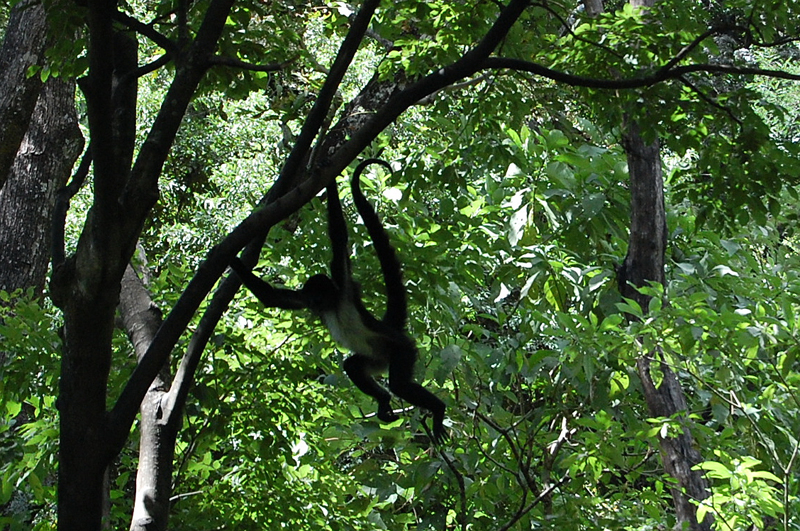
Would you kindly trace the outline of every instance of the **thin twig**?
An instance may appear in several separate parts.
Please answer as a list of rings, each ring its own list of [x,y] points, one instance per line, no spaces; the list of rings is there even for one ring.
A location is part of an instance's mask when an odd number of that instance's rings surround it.
[[[725,113],[742,128],[743,124],[742,121],[735,116],[732,110],[720,104],[704,93],[687,78],[685,76],[681,76],[679,80],[709,105]]]

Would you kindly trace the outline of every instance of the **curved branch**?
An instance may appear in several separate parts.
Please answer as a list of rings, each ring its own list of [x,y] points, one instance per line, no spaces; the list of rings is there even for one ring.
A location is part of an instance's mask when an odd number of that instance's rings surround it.
[[[196,273],[167,317],[150,345],[147,352],[141,359],[108,416],[109,432],[119,446],[123,443],[137,412],[139,405],[151,382],[170,353],[201,303],[225,270],[231,257],[262,231],[266,231],[313,198],[331,176],[327,172],[313,175],[282,196],[252,213],[219,244],[210,250],[205,261],[201,263]]]
[[[800,36],[785,36],[770,42],[765,42],[753,40],[753,45],[758,47],[767,48],[775,47],[800,41]]]
[[[693,84],[690,80],[683,76],[682,75],[679,79],[684,85],[697,94],[699,98],[706,102],[709,105],[725,113],[737,124],[741,127],[743,125],[741,120],[736,117],[730,109],[720,104],[711,97],[705,94],[700,88]]]
[[[83,185],[91,167],[92,159],[91,142],[86,149],[79,165],[69,183],[62,188],[56,193],[52,223],[51,259],[54,271],[65,263],[65,232],[66,216],[69,209],[71,199],[76,195]]]
[[[667,70],[662,68],[650,75],[636,78],[622,79],[609,79],[593,78],[571,74],[546,67],[540,64],[513,58],[491,57],[482,62],[481,68],[488,69],[499,69],[504,68],[532,73],[552,80],[572,86],[601,89],[631,89],[648,87],[670,79],[679,79],[689,73],[702,72],[719,74],[760,76],[800,81],[800,74],[793,74],[784,71],[749,67],[741,67],[730,65],[700,64],[680,66]]]
[[[629,89],[646,87],[669,78],[668,73],[662,73],[658,77],[654,76],[628,79],[607,79],[593,78],[571,74],[546,67],[540,64],[519,59],[500,57],[492,57],[486,59],[481,66],[482,69],[507,69],[527,72],[572,86],[602,89]]]
[[[392,123],[408,108],[434,92],[473,75],[482,68],[489,56],[505,38],[508,32],[530,3],[530,0],[511,0],[507,6],[502,10],[497,19],[481,41],[458,60],[428,75],[392,96],[386,104],[361,128],[353,133],[350,141],[341,148],[328,162],[341,171],[384,129]],[[340,167],[343,159],[349,161]]]
[[[113,19],[131,30],[148,38],[166,51],[168,55],[175,56],[179,50],[176,43],[164,35],[155,30],[151,25],[145,24],[127,14],[120,11],[115,11],[112,16]]]
[[[168,52],[153,61],[128,72],[121,76],[117,84],[118,87],[126,86],[130,83],[164,66],[173,58]]]
[[[226,310],[237,291],[241,283],[236,275],[229,275],[218,287],[199,322],[197,327],[181,360],[171,385],[164,405],[165,415],[169,421],[177,422],[182,414],[189,391],[194,381],[194,375],[199,364],[206,346],[212,335],[218,322]]]
[[[731,65],[699,64],[677,67],[669,73],[669,78],[677,78],[688,73],[700,72],[735,75],[744,75],[761,76],[796,81],[800,81],[800,74],[794,74],[779,70],[757,68],[753,67],[739,67]]]
[[[146,75],[166,65],[171,59],[170,55],[165,53],[163,55],[151,62],[138,68],[131,74],[137,78],[137,79]]]
[[[446,86],[418,101],[416,105],[427,105],[431,103],[435,100],[436,96],[443,92],[452,92],[478,84],[490,77],[486,72],[473,78]]]
[[[518,511],[511,520],[499,528],[499,531],[506,531],[510,529],[526,514],[532,510],[545,499],[564,484],[571,479],[571,476],[567,473],[559,480],[545,489],[527,506]]]
[[[563,30],[576,40],[604,50],[615,57],[621,60],[624,60],[624,56],[612,48],[601,43],[584,38],[576,34],[573,30],[569,20],[565,19],[546,2],[543,2],[535,4],[549,13],[557,19],[562,26]]]

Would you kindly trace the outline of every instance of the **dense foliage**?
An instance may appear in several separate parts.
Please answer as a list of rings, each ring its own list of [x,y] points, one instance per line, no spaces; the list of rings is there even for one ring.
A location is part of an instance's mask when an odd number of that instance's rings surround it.
[[[522,72],[486,70],[464,85],[442,91],[403,114],[369,149],[395,167],[394,173],[370,172],[365,186],[401,256],[412,309],[410,327],[421,348],[420,378],[448,403],[450,443],[431,448],[422,428],[425,412],[410,410],[391,426],[378,424],[370,400],[356,391],[340,368],[344,355],[308,313],[266,310],[244,289],[218,326],[198,371],[176,451],[171,526],[188,529],[455,529],[671,529],[671,479],[663,473],[656,437],[679,431],[686,420],[648,417],[634,361],[657,345],[682,380],[712,493],[700,509],[715,514],[717,529],[800,529],[798,471],[800,412],[800,257],[797,251],[798,116],[800,92],[787,80],[698,73],[638,90],[576,88]],[[351,13],[345,3],[241,2],[229,17],[221,50],[248,63],[288,63],[273,74],[213,67],[187,113],[160,180],[161,199],[148,218],[140,243],[153,276],[149,289],[158,307],[171,309],[205,253],[247,215],[273,183],[316,96]],[[723,62],[797,73],[800,50],[792,41],[764,51],[756,45],[784,39],[780,29],[796,24],[797,6],[789,1],[746,20],[759,26],[742,35],[746,2],[715,13],[730,30],[684,50],[714,23],[701,2],[664,2],[648,16],[619,4],[594,20],[558,4],[536,4],[512,31],[500,53],[587,78],[620,79],[643,77],[681,53],[690,64]],[[27,301],[1,307],[0,405],[0,503],[5,507],[0,524],[12,529],[53,527],[57,443],[58,313],[47,304]],[[336,101],[349,102],[375,73],[416,77],[457,59],[484,34],[498,12],[494,2],[401,1],[379,9],[371,30],[396,46],[387,53],[377,39],[364,43]],[[629,220],[627,169],[618,126],[627,115],[644,119],[663,140],[669,236],[666,285],[647,288],[656,296],[646,310],[620,297],[614,273],[626,254]],[[272,281],[293,287],[326,268],[329,253],[322,199],[315,199],[270,232],[257,272]],[[355,269],[369,306],[380,314],[384,301],[377,260],[345,189]],[[137,461],[135,432],[110,470],[111,528],[129,525]],[[142,139],[163,97],[164,71],[140,78],[138,134]],[[136,361],[123,331],[115,337],[110,396],[119,394]],[[167,32],[172,3],[134,4],[130,10]],[[70,211],[73,240],[92,200],[86,191]],[[155,58],[161,50],[142,38]]]

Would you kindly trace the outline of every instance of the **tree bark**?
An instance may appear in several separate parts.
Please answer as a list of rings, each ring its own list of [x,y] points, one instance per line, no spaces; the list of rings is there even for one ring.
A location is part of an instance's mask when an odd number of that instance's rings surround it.
[[[649,282],[665,283],[664,267],[666,244],[666,221],[663,190],[663,180],[658,138],[647,144],[641,134],[638,123],[630,120],[624,127],[623,145],[628,159],[631,196],[631,221],[628,252],[619,272],[620,291],[624,297],[635,300],[646,314],[651,297],[640,293],[634,288],[647,286]],[[660,349],[638,359],[637,368],[642,381],[645,400],[653,417],[679,418],[684,424],[678,437],[660,437],[660,449],[665,472],[675,478],[677,485],[671,489],[678,523],[685,529],[696,531],[710,531],[712,522],[710,514],[702,523],[696,520],[696,507],[690,500],[704,500],[709,494],[702,472],[691,468],[702,461],[688,426],[689,422],[685,415],[687,406],[679,380],[669,366],[662,361],[659,366],[662,376],[660,387],[655,385],[651,372],[651,362],[656,357],[663,358]]]
[[[602,0],[583,0],[583,4],[587,15],[593,18],[602,13],[604,8]]]
[[[10,291],[20,288],[33,287],[39,295],[43,290],[50,257],[51,227],[56,191],[64,185],[83,146],[83,138],[78,127],[74,103],[74,82],[50,78],[39,95],[31,121],[9,173],[9,179],[0,192],[0,289]]]
[[[656,387],[652,378],[651,365],[653,360],[653,356],[642,356],[637,363],[637,369],[642,381],[646,401],[651,414],[656,417],[678,417],[682,424],[679,436],[660,437],[661,454],[665,472],[677,480],[678,484],[670,489],[672,494],[678,523],[693,531],[710,531],[713,520],[712,515],[707,515],[703,522],[698,522],[696,518],[697,507],[691,500],[699,501],[707,498],[709,494],[708,487],[702,472],[691,468],[703,460],[690,431],[690,421],[685,415],[687,406],[680,382],[675,374],[665,362],[658,363],[662,379],[660,386]],[[657,356],[663,356],[662,352],[658,351]]]
[[[163,531],[167,528],[175,443],[182,416],[165,416],[163,401],[168,399],[169,365],[165,364],[162,370],[153,382],[140,407],[140,428],[139,457],[133,514],[130,531]],[[144,282],[139,278],[133,268],[129,266],[123,276],[120,303],[120,313],[123,325],[134,347],[137,358],[141,358],[147,350],[161,323],[161,312],[153,303]]]
[[[43,6],[38,0],[23,0],[12,8],[0,55],[0,189],[4,186],[22,140],[28,130],[28,126],[42,86],[40,75],[28,76],[29,67],[42,64],[45,46],[46,28],[46,14]]]
[[[56,190],[66,182],[74,162],[82,147],[83,138],[78,127],[74,103],[74,82],[51,78],[44,85],[39,75],[28,76],[29,67],[42,64],[47,30],[45,10],[39,1],[22,0],[11,11],[0,55],[0,290],[9,291],[32,288],[34,297],[42,297],[50,256],[51,222],[53,215]],[[29,410],[25,406],[12,429],[16,430],[28,421]],[[0,352],[0,366],[6,362],[7,352]]]
[[[631,210],[631,219],[628,251],[624,261],[618,272],[619,287],[623,296],[634,300],[641,306],[643,311],[647,311],[650,297],[642,295],[634,288],[646,286],[650,282],[663,284],[665,279],[664,266],[666,243],[666,219],[664,203],[662,171],[658,138],[647,145],[641,135],[637,122],[629,122],[623,126],[625,130],[622,144],[626,153],[630,178]]]

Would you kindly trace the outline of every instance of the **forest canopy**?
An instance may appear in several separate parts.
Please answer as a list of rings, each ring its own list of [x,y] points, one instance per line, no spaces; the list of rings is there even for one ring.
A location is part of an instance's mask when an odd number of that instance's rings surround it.
[[[0,529],[325,529],[599,529],[800,530],[798,467],[800,421],[798,185],[800,181],[800,3],[620,1],[337,2],[21,0],[1,3],[0,120]],[[342,367],[351,353],[311,310],[266,308],[228,267],[235,257],[271,286],[299,291],[310,276],[331,272],[333,247],[326,217],[336,182],[348,232],[347,253],[366,308],[379,318],[396,308],[397,292],[385,285],[383,252],[348,185],[358,163],[371,158],[386,162],[366,169],[361,184],[400,261],[408,305],[407,332],[419,349],[414,378],[446,404],[447,441],[431,434],[431,412],[394,396],[395,422],[378,419],[374,401],[355,387]]]

